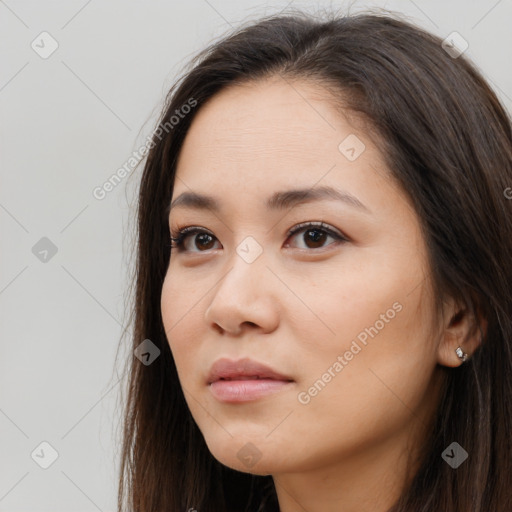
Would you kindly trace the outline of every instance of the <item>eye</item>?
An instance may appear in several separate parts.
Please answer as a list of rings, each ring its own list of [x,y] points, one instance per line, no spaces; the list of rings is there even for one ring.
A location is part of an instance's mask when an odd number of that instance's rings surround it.
[[[305,223],[302,223],[289,230],[287,234],[288,238],[302,232],[305,234],[298,239],[301,240],[306,244],[305,250],[313,248],[313,249],[322,248],[326,239],[330,237],[334,239],[337,242],[347,242],[348,238],[346,237],[337,230],[321,222],[309,222]],[[298,248],[304,249],[302,246]]]
[[[192,226],[179,229],[175,237],[172,233],[171,240],[171,251],[176,249],[180,252],[205,252],[203,251],[191,251],[186,247],[186,243],[191,236],[194,235],[200,234],[200,237],[194,236],[192,240],[199,240],[199,246],[207,249],[211,248],[212,240],[215,238],[214,235],[200,227]]]
[[[302,250],[322,248],[329,237],[340,243],[349,241],[346,237],[337,230],[321,222],[306,222],[298,225],[291,229],[287,233],[287,237],[291,237],[299,233],[304,232],[303,238],[298,238],[305,243],[305,247],[298,247]],[[202,228],[195,226],[189,226],[178,230],[176,234],[172,234],[171,239],[171,250],[176,250],[179,252],[206,252],[212,248],[213,243],[216,238],[212,233]],[[200,249],[196,251],[190,248],[190,244],[187,246],[188,239],[192,240],[192,247]],[[289,247],[288,242],[284,247]],[[333,245],[332,243],[327,245]]]

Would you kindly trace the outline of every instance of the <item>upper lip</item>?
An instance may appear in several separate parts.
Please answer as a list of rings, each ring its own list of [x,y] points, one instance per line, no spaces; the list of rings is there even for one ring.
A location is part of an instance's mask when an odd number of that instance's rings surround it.
[[[208,384],[223,379],[228,379],[233,380],[239,377],[250,378],[264,378],[276,380],[292,381],[291,378],[274,370],[268,366],[251,359],[247,358],[236,360],[232,360],[225,358],[221,358],[214,362],[210,370],[208,377]]]

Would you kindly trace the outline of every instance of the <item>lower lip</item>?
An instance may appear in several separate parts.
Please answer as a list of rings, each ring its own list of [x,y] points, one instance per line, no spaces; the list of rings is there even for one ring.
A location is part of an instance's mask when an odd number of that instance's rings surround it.
[[[252,401],[257,399],[277,392],[282,390],[293,382],[268,379],[256,379],[252,380],[221,380],[213,382],[209,386],[211,392],[216,399],[223,402],[241,402]]]

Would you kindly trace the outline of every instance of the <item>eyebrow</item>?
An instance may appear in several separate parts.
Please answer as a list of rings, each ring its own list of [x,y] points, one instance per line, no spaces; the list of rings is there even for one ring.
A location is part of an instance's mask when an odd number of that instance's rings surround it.
[[[334,200],[339,201],[367,213],[372,213],[358,198],[346,191],[339,190],[328,186],[303,189],[296,189],[276,192],[268,198],[265,204],[267,209],[276,211],[292,208],[301,204],[324,200]],[[175,209],[180,208],[186,208],[200,210],[211,210],[218,213],[221,209],[221,205],[218,199],[214,197],[194,192],[184,192],[172,201],[168,210],[169,213]]]

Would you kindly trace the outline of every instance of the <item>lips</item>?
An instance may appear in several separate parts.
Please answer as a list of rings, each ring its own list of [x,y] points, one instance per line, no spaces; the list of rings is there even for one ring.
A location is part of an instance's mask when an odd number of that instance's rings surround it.
[[[207,378],[207,385],[221,380],[230,381],[255,380],[270,380],[292,382],[291,377],[278,372],[268,366],[248,358],[233,360],[222,358],[213,363]]]

